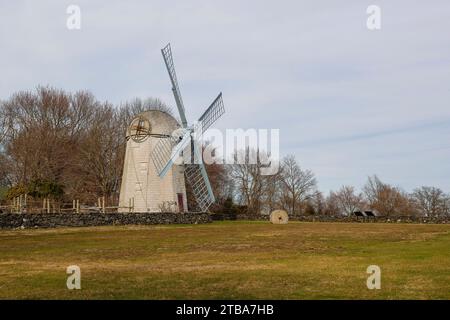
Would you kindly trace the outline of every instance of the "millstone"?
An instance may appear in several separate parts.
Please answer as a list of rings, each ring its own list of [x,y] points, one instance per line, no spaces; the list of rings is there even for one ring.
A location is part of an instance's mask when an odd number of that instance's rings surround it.
[[[287,212],[283,210],[274,210],[270,215],[270,220],[272,224],[287,224],[289,219]]]

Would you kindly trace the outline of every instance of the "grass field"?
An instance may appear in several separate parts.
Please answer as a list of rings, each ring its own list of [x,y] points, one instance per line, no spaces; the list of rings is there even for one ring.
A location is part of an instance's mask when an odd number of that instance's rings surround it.
[[[36,230],[0,231],[0,299],[25,299],[90,299],[95,298],[118,299],[142,298],[149,299],[312,299],[450,299],[450,225],[327,223],[300,223],[292,222],[287,225],[272,225],[266,222],[217,222],[207,225],[131,226]],[[366,286],[366,267],[374,264],[381,267],[381,290],[368,290]],[[66,286],[66,267],[77,264],[81,269],[81,290],[68,290]]]

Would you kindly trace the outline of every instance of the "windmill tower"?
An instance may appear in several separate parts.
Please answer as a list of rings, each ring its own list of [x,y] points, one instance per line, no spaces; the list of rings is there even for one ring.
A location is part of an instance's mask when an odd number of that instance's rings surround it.
[[[132,121],[127,131],[127,144],[119,203],[120,211],[126,211],[130,200],[133,199],[134,205],[134,212],[155,212],[160,211],[168,204],[174,204],[179,212],[187,211],[186,181],[190,186],[199,210],[206,212],[215,199],[202,158],[201,147],[198,140],[203,134],[224,112],[224,107],[221,92],[206,110],[195,125],[188,125],[184,107],[178,84],[172,56],[170,44],[165,47],[161,50],[172,85],[172,89],[181,121],[181,125],[170,115],[164,112],[154,110],[145,112],[136,116]]]
[[[154,169],[150,156],[152,150],[158,143],[159,139],[168,139],[171,135],[173,131],[179,128],[178,122],[170,115],[162,111],[152,110],[140,114],[135,117],[128,128],[126,136],[127,142],[119,203],[120,211],[127,212],[126,207],[130,205],[130,201],[134,206],[134,212],[156,212],[161,211],[163,207],[170,207],[175,205],[179,211],[185,211],[187,208],[186,192],[183,167],[178,165],[171,168],[162,180]]]

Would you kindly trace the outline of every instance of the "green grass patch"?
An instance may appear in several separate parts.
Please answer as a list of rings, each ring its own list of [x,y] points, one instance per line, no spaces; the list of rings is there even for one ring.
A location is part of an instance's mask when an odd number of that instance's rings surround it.
[[[254,222],[228,221],[202,225],[126,226],[0,231],[0,299],[7,299],[264,299],[450,299],[450,225],[326,223],[306,223],[292,222],[287,225],[272,225],[267,222]],[[366,267],[373,264],[380,266],[382,273],[381,290],[368,290],[366,286]],[[81,290],[67,290],[66,285],[66,267],[77,264],[81,269]]]

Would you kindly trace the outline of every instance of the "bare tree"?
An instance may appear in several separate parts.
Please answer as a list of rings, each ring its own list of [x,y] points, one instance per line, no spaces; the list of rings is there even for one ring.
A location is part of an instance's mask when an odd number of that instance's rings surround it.
[[[326,207],[327,205],[325,197],[324,197],[322,192],[318,191],[316,191],[312,197],[311,200],[311,202],[314,208],[315,214],[320,215],[325,215],[326,213]]]
[[[300,203],[309,199],[313,196],[317,185],[317,183],[313,173],[309,170],[302,170],[293,155],[288,155],[282,160],[281,175],[281,180],[283,188],[283,195],[284,201],[287,205],[288,209],[291,214],[295,214],[297,207]]]
[[[232,196],[233,189],[233,185],[228,173],[227,167],[223,165],[219,164],[207,164],[206,168],[210,182],[212,186],[216,199],[220,202],[225,201],[228,197]]]
[[[84,135],[78,150],[78,161],[71,176],[72,186],[76,186],[76,192],[81,188],[92,195],[91,200],[95,199],[98,195],[107,196],[111,196],[119,192],[123,163],[124,151],[125,147],[124,142],[124,132],[117,130],[118,116],[112,105],[106,104],[96,109],[93,122]]]
[[[413,215],[417,213],[411,200],[407,194],[401,190],[388,184],[383,183],[376,175],[372,177],[369,177],[367,182],[363,189],[370,208],[377,211],[382,215]]]
[[[10,174],[12,163],[8,159],[6,155],[1,152],[0,153],[0,187],[8,187],[12,186],[11,176]]]
[[[447,204],[448,199],[444,192],[441,189],[433,187],[422,186],[422,187],[415,189],[412,195],[413,200],[418,207],[422,214],[426,216],[437,216],[446,214],[448,209]]]
[[[340,213],[340,209],[338,203],[338,202],[335,196],[333,196],[333,192],[329,192],[331,193],[326,197],[325,201],[325,205],[323,213],[324,215],[328,215],[332,216],[336,215]]]
[[[14,95],[8,100],[2,103],[3,114],[7,128],[7,132],[4,142],[4,148],[9,157],[14,163],[11,174],[13,178],[13,183],[28,183],[32,180],[46,180],[56,182],[62,182],[67,168],[71,166],[74,159],[73,154],[79,144],[80,134],[86,129],[91,112],[95,107],[96,102],[92,95],[85,92],[81,92],[71,95],[56,89],[45,87],[38,87],[36,92],[20,92]]]
[[[259,214],[261,211],[264,189],[264,176],[262,173],[262,169],[265,165],[261,162],[261,158],[258,151],[247,148],[246,150],[240,150],[235,153],[235,164],[232,165],[230,173],[236,187],[237,196],[235,198],[241,203],[247,206],[249,212]]]
[[[4,113],[4,111],[3,107],[0,107],[0,148],[2,147],[2,143],[5,138],[6,137],[8,128],[7,123],[7,119]],[[0,102],[0,106],[4,105],[3,104],[1,100]],[[1,148],[0,150],[1,152]]]
[[[450,215],[450,194],[447,194],[445,197],[446,201],[445,199],[445,213],[446,215]]]
[[[340,213],[349,216],[358,209],[361,210],[364,205],[363,198],[362,194],[356,194],[354,187],[350,186],[342,186],[340,190],[336,192],[333,192],[329,195],[336,200],[336,203]]]
[[[275,174],[271,175],[263,176],[263,186],[262,203],[265,213],[269,213],[276,209],[278,209],[282,207],[281,203],[282,193],[281,176],[279,171]]]

